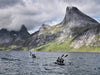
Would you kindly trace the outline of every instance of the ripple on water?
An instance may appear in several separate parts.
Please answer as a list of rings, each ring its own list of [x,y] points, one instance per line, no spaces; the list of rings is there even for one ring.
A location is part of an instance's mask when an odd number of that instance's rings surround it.
[[[0,54],[0,75],[100,75],[100,63],[99,65],[100,59],[100,53],[66,53],[64,54],[68,54],[68,57],[63,59],[65,59],[65,66],[61,66],[53,63],[56,61],[57,57],[62,55],[63,53],[64,52],[36,52],[34,53],[38,56],[36,57],[38,58],[34,59],[31,57],[29,52],[21,52],[15,51],[7,52],[1,51]]]

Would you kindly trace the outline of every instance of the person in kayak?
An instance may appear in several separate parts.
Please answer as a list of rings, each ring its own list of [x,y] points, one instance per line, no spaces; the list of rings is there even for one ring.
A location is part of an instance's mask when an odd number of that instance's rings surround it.
[[[56,62],[63,63],[64,63],[64,59],[62,57],[58,57],[56,61]]]
[[[36,58],[36,55],[34,54],[32,54],[31,50],[30,52],[30,56],[32,56],[32,58]]]
[[[36,55],[34,54],[32,54],[32,58],[36,58]]]
[[[69,56],[67,55],[64,56],[64,53],[62,56],[57,58],[56,63],[56,64],[60,65],[64,64],[64,57],[65,57]]]

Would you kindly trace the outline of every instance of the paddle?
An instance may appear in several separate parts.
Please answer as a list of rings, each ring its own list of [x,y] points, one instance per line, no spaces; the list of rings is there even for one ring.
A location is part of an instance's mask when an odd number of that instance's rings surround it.
[[[65,57],[69,56],[67,55],[66,53]]]
[[[62,58],[63,57],[67,57],[68,55],[69,54],[64,55],[64,54],[60,57]]]
[[[63,55],[60,57],[64,57],[64,53]]]

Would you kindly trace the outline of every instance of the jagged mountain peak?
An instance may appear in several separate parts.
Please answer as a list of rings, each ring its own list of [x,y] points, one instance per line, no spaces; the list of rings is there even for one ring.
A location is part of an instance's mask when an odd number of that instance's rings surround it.
[[[19,36],[22,38],[28,38],[30,35],[27,29],[24,24],[21,26],[21,28],[19,32]]]
[[[13,41],[23,40],[27,39],[30,35],[27,30],[27,29],[23,24],[21,28],[19,31],[16,31],[12,30],[14,31],[9,31],[6,29],[2,28],[0,31],[0,44],[7,43],[11,43]]]
[[[3,43],[8,43],[10,45],[17,45],[17,47],[21,46],[20,47],[19,49],[17,48],[14,50],[18,49],[18,50],[23,49],[25,46],[25,49],[28,48],[30,49],[38,47],[42,45],[47,44],[46,46],[43,46],[39,48],[37,48],[38,51],[43,50],[47,49],[46,48],[46,47],[50,49],[50,51],[53,50],[57,49],[62,50],[64,49],[64,51],[67,49],[72,49],[72,47],[74,48],[78,48],[84,45],[91,45],[92,41],[93,41],[93,46],[96,41],[94,41],[100,37],[100,23],[98,26],[98,22],[82,12],[76,7],[72,7],[74,6],[70,7],[67,7],[66,9],[66,13],[63,21],[59,24],[52,26],[50,26],[46,24],[41,25],[40,29],[36,32],[30,35],[28,32],[26,27],[24,26],[26,25],[22,25],[19,31],[12,31],[3,30],[4,31],[5,31],[5,33],[2,33],[0,30],[0,41],[1,45]],[[100,45],[100,44],[99,42],[96,46]],[[97,37],[96,39],[95,39],[92,37]],[[8,32],[6,34],[6,31]],[[99,36],[97,36],[98,34]],[[92,40],[93,38],[94,40]]]
[[[66,11],[78,11],[80,10],[76,7],[72,6],[68,6],[66,9]]]
[[[19,32],[20,33],[24,35],[24,34],[29,35],[30,35],[28,32],[28,31],[24,24],[21,26],[21,28]]]
[[[21,26],[20,32],[21,31],[27,31],[27,29],[24,24]]]
[[[67,7],[66,9],[66,13],[64,18],[62,22],[61,21],[61,25],[70,25],[72,27],[79,26],[83,26],[89,24],[93,25],[94,24],[98,24],[98,22],[92,18],[82,12],[76,7],[72,7],[74,6],[70,7]]]
[[[8,30],[4,28],[0,30],[0,31],[5,32],[9,31]]]

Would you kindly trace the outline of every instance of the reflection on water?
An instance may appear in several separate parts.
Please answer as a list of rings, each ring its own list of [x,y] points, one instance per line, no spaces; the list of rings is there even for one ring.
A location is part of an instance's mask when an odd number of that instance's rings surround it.
[[[63,53],[61,52],[35,52],[35,53],[37,57],[36,59],[32,59],[32,57],[31,57],[29,52],[13,51],[8,51],[10,52],[4,51],[0,51],[0,75],[100,75],[100,53],[66,53],[64,54],[68,54],[68,56],[69,57],[65,58],[65,66],[61,66],[53,63],[56,61],[57,57],[62,55]]]

